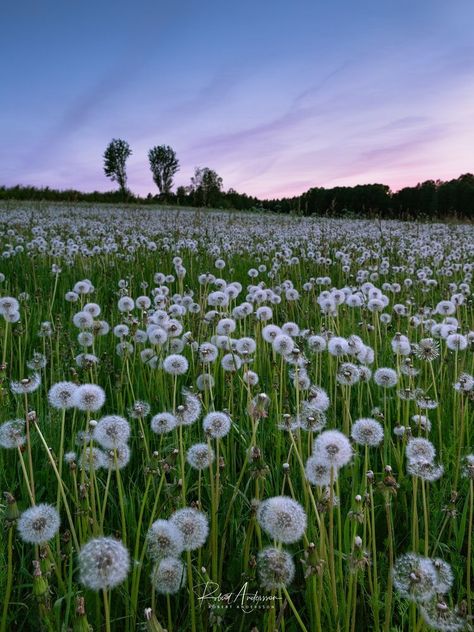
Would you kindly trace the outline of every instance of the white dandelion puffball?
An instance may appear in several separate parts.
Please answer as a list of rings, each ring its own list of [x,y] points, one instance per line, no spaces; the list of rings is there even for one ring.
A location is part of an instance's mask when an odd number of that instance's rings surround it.
[[[292,543],[297,541],[303,536],[307,523],[307,517],[303,508],[298,502],[287,496],[276,496],[265,500],[260,503],[257,512],[257,519],[262,529],[270,535],[274,540],[285,543]]]
[[[56,509],[52,506],[48,504],[40,504],[31,507],[22,513],[18,522],[18,531],[22,540],[29,543],[36,544],[44,544],[53,538],[59,530],[60,522],[60,517]]]
[[[79,581],[88,588],[95,591],[113,588],[122,583],[126,578],[129,571],[130,562],[129,553],[127,549],[122,542],[116,539],[108,537],[100,537],[91,540],[82,547],[78,555],[80,575]]]
[[[275,352],[282,355],[286,355],[290,354],[293,350],[295,345],[293,339],[289,335],[282,333],[278,333],[273,340],[272,346]]]
[[[10,388],[13,393],[17,395],[22,395],[29,394],[35,391],[40,387],[41,383],[41,377],[39,373],[35,373],[26,378],[19,381],[10,381]]]
[[[50,404],[53,408],[66,410],[73,407],[74,405],[73,397],[78,387],[73,382],[63,381],[55,384],[51,387],[48,393],[48,399]]]
[[[171,556],[161,559],[154,567],[151,574],[151,581],[157,593],[162,594],[175,594],[185,585],[185,573],[186,565],[179,559]]]
[[[434,445],[429,440],[422,438],[411,438],[408,442],[406,448],[406,456],[409,461],[426,461],[430,462],[436,457],[436,451]]]
[[[374,419],[370,418],[362,418],[354,422],[351,429],[351,436],[355,443],[372,447],[377,447],[383,441],[384,433],[382,425]]]
[[[207,469],[215,461],[215,454],[213,449],[206,443],[199,443],[191,446],[187,451],[186,460],[193,469],[200,470]]]
[[[328,342],[327,348],[330,354],[334,356],[339,357],[350,353],[350,349],[348,341],[344,338],[336,336],[333,336]]]
[[[22,419],[15,419],[7,421],[0,425],[0,446],[6,449],[12,449],[22,447],[26,442],[26,434],[25,436],[26,422]]]
[[[331,468],[326,464],[321,463],[315,454],[307,459],[305,467],[305,474],[308,481],[312,485],[323,487],[329,486],[331,481]],[[333,480],[335,480],[337,474],[333,472]]]
[[[105,462],[105,467],[112,470],[122,469],[127,466],[130,460],[131,456],[131,450],[127,444],[121,444],[121,445],[113,449],[104,452]]]
[[[107,457],[105,453],[98,448],[94,447],[86,446],[87,447],[83,450],[79,459],[79,464],[80,468],[86,471],[96,471],[103,468],[107,468]]]
[[[134,300],[130,297],[128,296],[124,296],[119,299],[117,306],[120,312],[124,313],[129,312],[133,310],[135,306]]]
[[[93,317],[91,313],[84,311],[76,313],[73,317],[73,324],[78,328],[82,330],[89,329],[93,327],[94,321]]]
[[[205,417],[203,421],[203,429],[211,438],[222,438],[228,434],[231,428],[231,418],[225,412],[210,412]]]
[[[319,335],[312,335],[308,338],[307,342],[309,349],[314,353],[320,353],[324,351],[327,347],[327,343],[324,337]]]
[[[433,563],[430,559],[414,553],[407,553],[402,555],[396,560],[392,573],[394,586],[401,596],[411,601],[420,602],[428,601],[436,593],[437,577]]]
[[[158,519],[151,526],[146,536],[148,556],[155,561],[165,557],[176,557],[180,555],[184,549],[183,536],[180,530],[173,523],[168,520]]]
[[[384,388],[390,388],[395,386],[398,381],[398,377],[397,373],[394,369],[388,368],[379,368],[374,372],[373,378],[376,384]]]
[[[325,430],[314,440],[314,454],[318,457],[320,462],[336,469],[336,470],[349,463],[352,457],[353,453],[349,439],[341,432],[337,430]]]
[[[265,590],[274,590],[284,588],[292,583],[295,573],[295,566],[292,557],[287,551],[271,547],[267,547],[260,552],[258,556],[258,573],[260,584]]]
[[[438,597],[434,597],[430,601],[419,604],[419,611],[428,627],[443,632],[460,632],[466,629],[466,619],[459,608],[451,609],[445,601]]]
[[[309,403],[310,407],[322,412],[326,412],[330,405],[330,400],[325,390],[318,386],[312,386],[310,390],[309,397]]]
[[[83,384],[75,390],[72,396],[72,405],[82,411],[95,412],[101,409],[105,402],[105,392],[100,386],[93,384]]]
[[[126,419],[117,415],[108,415],[100,419],[94,429],[92,434],[93,438],[102,448],[109,449],[117,448],[126,443],[130,436],[130,426]]]
[[[171,431],[177,427],[177,421],[176,417],[172,414],[167,412],[162,412],[164,413],[159,413],[152,417],[150,424],[153,432],[157,434],[163,434]]]
[[[225,372],[234,372],[239,370],[242,365],[242,361],[239,356],[232,353],[228,353],[223,356],[221,360],[221,366]]]
[[[436,576],[436,593],[441,594],[447,594],[451,589],[453,585],[454,580],[454,576],[450,565],[446,562],[440,558],[433,558],[432,561],[435,570]]]
[[[164,359],[163,364],[163,370],[167,373],[174,376],[182,375],[186,373],[188,369],[189,364],[187,359],[183,356],[179,354],[171,354]]]
[[[196,549],[204,545],[208,536],[209,530],[208,517],[202,512],[193,508],[184,508],[174,512],[170,518],[170,522],[177,527],[182,534],[183,538],[183,546],[184,550],[189,551]]]

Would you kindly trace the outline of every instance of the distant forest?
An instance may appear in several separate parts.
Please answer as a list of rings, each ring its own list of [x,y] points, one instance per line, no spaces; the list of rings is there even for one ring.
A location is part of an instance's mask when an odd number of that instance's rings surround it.
[[[355,217],[359,216],[372,217],[433,219],[433,218],[456,217],[463,219],[474,219],[474,175],[469,173],[449,181],[426,181],[413,187],[407,187],[392,193],[387,185],[375,184],[330,188],[314,187],[297,197],[263,200],[231,190],[225,191],[216,191],[204,201],[201,191],[178,186],[177,192],[143,197],[137,196],[128,191],[125,199],[120,191],[86,193],[74,190],[56,190],[48,187],[40,188],[29,186],[0,187],[0,200],[7,200],[102,203],[121,203],[125,201],[131,204],[160,204],[242,210],[254,210],[296,214],[306,216]]]

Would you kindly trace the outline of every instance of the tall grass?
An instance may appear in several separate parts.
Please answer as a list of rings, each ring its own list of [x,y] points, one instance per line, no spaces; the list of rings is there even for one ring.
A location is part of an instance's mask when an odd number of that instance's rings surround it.
[[[20,303],[18,323],[0,322],[1,420],[25,419],[26,442],[19,449],[0,449],[0,487],[5,493],[1,510],[3,525],[0,547],[0,631],[11,630],[139,630],[191,630],[374,631],[428,630],[431,619],[394,587],[393,567],[407,551],[449,562],[455,579],[449,593],[434,595],[435,607],[446,604],[450,618],[438,608],[438,624],[448,629],[469,629],[472,610],[473,475],[463,459],[473,452],[473,389],[453,388],[463,374],[474,374],[474,324],[471,295],[474,247],[472,227],[454,226],[285,219],[270,225],[261,216],[142,211],[133,216],[94,208],[78,211],[56,209],[40,218],[24,208],[2,214],[0,297],[16,297]],[[384,439],[376,448],[352,443],[352,459],[339,470],[331,468],[329,485],[311,485],[304,469],[320,430],[305,430],[297,423],[311,394],[302,374],[330,396],[325,429],[339,429],[349,437],[355,420],[373,417],[383,425]],[[204,545],[180,555],[185,565],[182,589],[171,595],[160,594],[150,577],[154,565],[148,554],[146,535],[153,522],[189,505],[209,517],[209,533]],[[303,537],[283,548],[291,554],[297,572],[291,582],[267,591],[262,585],[258,559],[263,548],[282,547],[263,527],[257,510],[261,501],[276,496],[290,496],[303,506],[308,521]],[[80,582],[77,554],[87,542],[102,535],[117,538],[128,548],[132,562],[126,578],[116,587],[95,592]],[[161,346],[135,340],[136,331],[145,331],[154,307],[120,312],[119,297],[155,296],[163,286],[170,290],[155,307],[167,311],[191,292],[201,311],[177,315],[183,333]],[[77,432],[90,432],[101,417],[113,414],[129,419],[131,461],[119,470],[120,449],[113,451],[109,468],[85,466],[95,442],[90,438],[78,447]],[[106,403],[96,412],[54,409],[47,400],[50,387],[62,380],[102,386]],[[23,541],[17,529],[18,518],[28,507],[42,503],[53,505],[61,515],[61,529],[47,544],[37,546]],[[406,446],[411,437],[429,438],[445,471],[433,483],[407,470]],[[129,328],[125,336],[94,335],[91,346],[82,346],[72,317],[92,300],[102,308],[98,319]],[[158,436],[150,427],[151,416],[164,412],[178,413],[185,400],[184,388],[199,395],[203,409],[197,421]],[[373,352],[373,361],[345,353],[316,352],[309,342],[311,334],[321,334],[324,340],[357,334]],[[203,365],[198,348],[213,338],[219,322],[245,301],[253,303],[254,313],[235,320],[235,331],[220,339],[217,361]],[[293,339],[297,350],[285,357],[261,336],[263,327],[268,324],[296,323],[301,331]],[[371,378],[348,385],[344,364],[395,369],[398,385],[386,389]],[[46,359],[39,388],[24,396],[13,393],[9,385],[34,373],[27,365],[37,352]],[[212,280],[198,280],[199,275],[210,272],[227,283],[240,282],[243,290],[224,307],[208,305],[209,295],[221,287]],[[217,440],[204,432],[201,420],[211,411],[225,411],[233,421],[230,432]],[[342,302],[334,309],[324,309],[322,291],[345,288],[363,298],[360,308]],[[256,341],[255,352],[237,353],[239,370],[224,370],[220,362],[235,342],[246,336]],[[189,447],[206,442],[216,458],[203,470],[192,469],[185,457]],[[188,369],[175,377],[160,366],[181,338]],[[440,353],[430,361],[421,357],[416,345],[425,338],[436,338]],[[64,296],[82,279],[89,279],[95,289],[70,303]],[[457,293],[465,296],[449,319],[434,308]],[[389,299],[380,311],[370,309],[368,281]],[[397,331],[406,336],[411,346],[407,356],[394,353],[392,342]],[[466,337],[466,349],[450,350],[446,336],[456,331]],[[253,287],[260,283],[282,299],[277,303],[259,299]],[[139,400],[150,404],[150,414],[131,417],[128,410]],[[259,305],[270,305],[272,318],[265,323],[254,316]],[[213,387],[199,391],[196,378],[204,373],[212,377]],[[80,353],[94,354],[99,362],[76,361]],[[156,360],[144,362],[140,352],[152,348]],[[254,386],[245,378],[249,369],[259,376]],[[418,374],[401,370],[408,360]],[[431,430],[415,417],[429,416]],[[156,281],[158,271],[174,278]],[[404,316],[394,311],[395,303],[403,306]],[[212,309],[218,312],[213,319],[203,316]],[[223,259],[225,268],[216,268],[216,259]]]

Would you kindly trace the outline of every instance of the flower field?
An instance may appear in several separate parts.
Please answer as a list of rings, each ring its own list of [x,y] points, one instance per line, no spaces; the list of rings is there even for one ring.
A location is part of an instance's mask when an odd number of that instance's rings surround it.
[[[0,207],[0,631],[153,631],[326,632],[468,630],[473,628],[474,404],[474,225],[326,219],[200,211],[58,206],[43,207]]]

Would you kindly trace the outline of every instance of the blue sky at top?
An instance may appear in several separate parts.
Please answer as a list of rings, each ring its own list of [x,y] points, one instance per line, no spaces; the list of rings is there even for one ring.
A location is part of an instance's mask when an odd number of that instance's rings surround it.
[[[134,152],[129,164],[129,187],[140,194],[155,191],[145,156],[151,145],[165,143],[174,146],[182,164],[176,183],[187,184],[195,166],[210,166],[223,176],[224,186],[265,197],[296,194],[312,186],[348,185],[381,181],[396,189],[429,178],[447,179],[474,169],[474,2],[462,0],[452,2],[395,0],[258,2],[186,2],[60,1],[20,2],[2,8],[0,119],[0,183],[9,185],[17,183],[106,190],[112,187],[102,173],[102,152],[111,137],[127,138]]]

